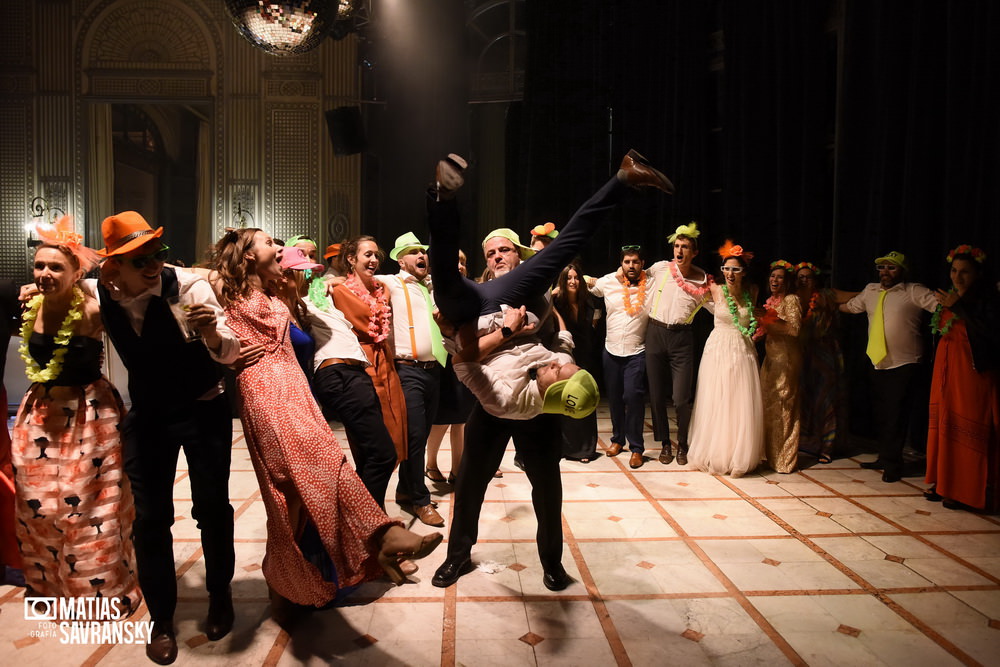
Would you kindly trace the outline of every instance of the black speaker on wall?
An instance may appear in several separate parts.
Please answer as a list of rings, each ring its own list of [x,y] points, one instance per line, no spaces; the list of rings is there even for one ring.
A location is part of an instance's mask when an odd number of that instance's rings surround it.
[[[343,106],[327,111],[325,115],[335,155],[340,156],[356,154],[362,152],[366,146],[364,129],[360,106]]]

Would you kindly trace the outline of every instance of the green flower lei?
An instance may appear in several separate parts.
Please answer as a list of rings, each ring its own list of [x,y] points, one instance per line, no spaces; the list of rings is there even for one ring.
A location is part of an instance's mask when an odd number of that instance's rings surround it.
[[[54,338],[57,347],[45,369],[41,369],[29,352],[28,341],[34,327],[44,296],[39,293],[28,302],[26,311],[23,316],[21,331],[22,340],[19,347],[19,353],[26,366],[26,377],[33,382],[47,383],[57,378],[61,372],[64,358],[68,352],[68,345],[74,331],[76,321],[81,320],[83,312],[84,293],[79,286],[74,286],[69,310]]]
[[[950,331],[956,320],[960,319],[958,315],[952,311],[948,311],[953,315],[945,322],[944,327],[940,326],[940,322],[944,309],[942,304],[938,304],[931,318],[930,327],[933,334],[944,336]],[[954,288],[950,288],[949,293],[954,293]]]
[[[735,299],[731,296],[727,284],[721,286],[724,295],[735,326],[741,334],[748,337],[752,337],[756,331],[758,324],[753,312],[753,305],[749,294],[744,291],[745,300],[750,316],[749,327],[745,328],[741,325]]]

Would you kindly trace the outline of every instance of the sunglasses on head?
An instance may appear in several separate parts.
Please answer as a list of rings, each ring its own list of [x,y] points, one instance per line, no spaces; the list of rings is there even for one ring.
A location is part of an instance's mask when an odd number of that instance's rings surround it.
[[[624,252],[637,251],[641,249],[641,245],[623,245],[620,249]]]
[[[880,264],[875,266],[876,271],[890,270],[894,270],[898,268],[898,266],[894,264]]]
[[[144,255],[128,258],[128,260],[134,268],[142,270],[149,262],[164,262],[168,256],[169,246],[163,245],[158,250]]]

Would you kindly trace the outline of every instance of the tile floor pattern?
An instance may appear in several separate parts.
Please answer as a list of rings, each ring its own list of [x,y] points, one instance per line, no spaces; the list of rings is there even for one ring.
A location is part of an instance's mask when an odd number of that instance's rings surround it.
[[[649,459],[641,469],[631,470],[624,455],[584,464],[563,461],[565,566],[576,582],[560,594],[544,590],[533,538],[535,526],[526,476],[512,465],[512,448],[501,465],[505,475],[491,484],[482,516],[480,540],[472,555],[480,567],[446,590],[431,587],[430,576],[445,557],[443,547],[426,559],[410,584],[395,588],[382,581],[364,585],[341,607],[313,613],[290,637],[270,619],[267,592],[260,570],[264,550],[265,514],[241,432],[234,441],[231,493],[236,510],[237,566],[233,588],[238,610],[235,631],[220,642],[209,642],[199,627],[206,610],[202,553],[192,518],[186,471],[180,470],[176,484],[175,554],[181,595],[176,617],[180,650],[178,665],[317,665],[331,663],[365,665],[783,665],[902,665],[997,664],[1000,659],[1000,520],[925,502],[919,477],[885,485],[877,472],[859,469],[857,456],[785,476],[765,471],[739,479],[716,477]],[[11,665],[146,665],[142,646],[71,646],[28,635],[34,626],[23,618],[22,590],[0,587],[0,663]],[[607,447],[610,423],[604,406],[599,413],[600,448]],[[451,498],[443,486],[436,495],[443,516],[450,515]],[[440,459],[447,473],[448,451]]]

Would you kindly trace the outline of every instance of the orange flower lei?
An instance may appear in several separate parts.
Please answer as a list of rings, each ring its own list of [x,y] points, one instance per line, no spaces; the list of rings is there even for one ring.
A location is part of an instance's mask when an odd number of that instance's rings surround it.
[[[806,312],[802,319],[805,320],[809,318],[813,313],[817,304],[819,296],[819,291],[814,291],[812,294],[808,304],[808,307]]]
[[[633,308],[630,297],[628,279],[623,275],[618,279],[622,283],[623,301],[624,307],[626,312],[630,317],[634,317],[640,313],[644,306],[646,295],[646,272],[641,270],[638,284],[637,305]]]

